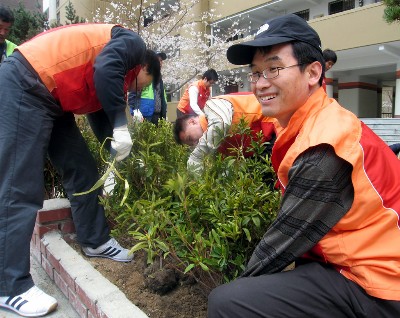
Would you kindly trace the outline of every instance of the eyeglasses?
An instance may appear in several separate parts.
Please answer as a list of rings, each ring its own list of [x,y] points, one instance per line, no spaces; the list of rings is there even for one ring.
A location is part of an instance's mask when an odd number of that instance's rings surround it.
[[[262,73],[258,72],[253,73],[253,72],[248,73],[247,76],[249,82],[251,83],[255,83],[260,79],[261,75],[266,79],[273,79],[279,76],[279,71],[289,68],[303,65],[305,63],[302,63],[298,64],[292,65],[285,67],[276,67],[268,68],[262,71]]]

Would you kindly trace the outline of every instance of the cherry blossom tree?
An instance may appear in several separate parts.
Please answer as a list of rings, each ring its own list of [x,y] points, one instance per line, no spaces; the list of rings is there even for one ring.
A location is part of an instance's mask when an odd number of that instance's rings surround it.
[[[226,50],[232,44],[231,39],[242,38],[251,28],[251,21],[247,23],[246,28],[239,28],[239,22],[243,22],[247,17],[243,16],[232,19],[222,27],[218,27],[217,21],[221,18],[211,9],[203,9],[202,0],[161,0],[155,3],[147,0],[127,1],[117,0],[112,2],[104,9],[97,9],[94,16],[94,22],[118,23],[139,33],[146,43],[148,47],[156,51],[162,51],[167,53],[168,58],[163,65],[163,80],[167,88],[168,92],[172,94],[209,68],[213,68],[217,70],[220,76],[219,85],[222,92],[224,91],[224,85],[228,82],[238,82],[240,78],[235,70],[230,71],[226,57]]]

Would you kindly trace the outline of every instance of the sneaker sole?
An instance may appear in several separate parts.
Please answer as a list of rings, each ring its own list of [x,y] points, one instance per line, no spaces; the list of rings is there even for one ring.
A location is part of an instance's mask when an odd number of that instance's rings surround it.
[[[88,257],[95,258],[95,257],[100,258],[105,258],[120,262],[128,263],[132,261],[134,259],[117,259],[107,255],[95,254],[90,254],[83,251],[83,254]]]
[[[8,309],[16,313],[21,316],[26,317],[40,317],[52,312],[57,308],[58,304],[59,303],[55,303],[49,307],[47,311],[44,312],[31,314],[23,313],[15,308],[9,305],[4,304],[0,304],[0,308],[3,308]]]

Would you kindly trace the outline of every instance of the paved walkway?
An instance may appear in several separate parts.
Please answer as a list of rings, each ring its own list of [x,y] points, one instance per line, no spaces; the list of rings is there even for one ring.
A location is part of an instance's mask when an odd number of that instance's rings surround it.
[[[38,287],[48,294],[56,298],[58,302],[58,307],[56,311],[52,313],[45,316],[51,318],[81,318],[78,314],[73,308],[65,296],[50,278],[35,258],[31,256],[31,274],[34,280]],[[0,309],[0,318],[13,318],[22,317],[12,311]]]

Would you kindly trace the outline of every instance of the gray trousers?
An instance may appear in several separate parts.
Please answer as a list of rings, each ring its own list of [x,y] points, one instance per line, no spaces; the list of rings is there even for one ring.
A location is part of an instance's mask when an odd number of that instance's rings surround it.
[[[314,262],[299,266],[293,270],[274,274],[242,278],[236,280],[230,283],[219,286],[210,293],[208,300],[208,318],[327,318],[340,318],[344,317],[359,318],[391,318],[400,317],[400,302],[379,299],[368,295],[362,288],[342,275],[331,267]]]
[[[99,178],[96,164],[76,124],[72,113],[64,113],[61,108],[34,72],[17,58],[11,56],[1,64],[0,71],[0,246],[0,296],[13,296],[24,292],[34,285],[30,272],[30,242],[38,209],[42,208],[44,197],[44,180],[43,173],[45,159],[47,155],[61,175],[64,187],[69,198],[78,241],[83,246],[97,247],[109,240],[109,230],[103,208],[98,201],[101,190],[82,196],[73,196],[74,193],[88,190]]]

